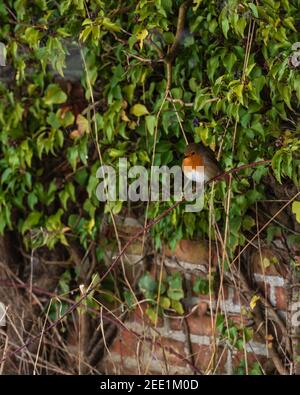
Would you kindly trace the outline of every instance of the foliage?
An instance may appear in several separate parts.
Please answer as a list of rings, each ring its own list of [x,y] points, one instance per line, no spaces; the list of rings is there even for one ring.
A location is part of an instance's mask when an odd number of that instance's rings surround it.
[[[95,172],[98,164],[93,155],[92,136],[86,133],[72,135],[74,117],[71,110],[66,112],[67,116],[61,117],[62,105],[70,100],[69,96],[53,79],[53,72],[68,78],[66,63],[68,43],[72,42],[81,47],[88,72],[81,75],[81,82],[85,90],[86,99],[91,100],[90,83],[101,103],[95,119],[105,163],[115,165],[119,156],[126,155],[131,164],[149,165],[154,147],[156,123],[158,125],[154,164],[179,164],[184,147],[184,142],[172,103],[168,101],[163,102],[167,81],[164,63],[160,61],[156,48],[166,55],[170,45],[174,43],[176,20],[180,1],[126,2],[126,6],[114,1],[108,3],[98,0],[67,0],[55,2],[17,0],[0,6],[1,33],[0,40],[6,45],[8,66],[13,70],[13,80],[1,83],[0,121],[1,125],[1,147],[0,232],[15,227],[26,236],[29,231],[43,230],[39,243],[52,247],[57,242],[68,243],[69,233],[77,235],[83,244],[96,235],[101,222],[99,214],[103,209],[95,197]],[[292,44],[297,41],[298,1],[263,1],[258,5],[248,1],[241,3],[234,1],[196,1],[187,14],[186,27],[180,40],[180,49],[173,62],[171,92],[189,140],[201,141],[213,148],[218,147],[223,139],[222,165],[227,169],[264,158],[271,158],[275,177],[281,182],[283,177],[289,177],[295,184],[299,184],[299,133],[297,117],[300,94],[300,72],[290,65],[289,58],[293,55]],[[270,169],[261,167],[254,170],[244,170],[242,182],[233,181],[233,195],[230,213],[230,235],[229,244],[232,250],[246,242],[242,232],[249,230],[249,223],[242,220],[248,208],[264,196],[260,180]],[[183,214],[181,207],[162,221],[153,232],[157,247],[161,245],[162,236],[174,244],[180,238],[207,234],[208,230],[207,202],[201,214]],[[215,209],[217,222],[223,218],[222,202],[225,192],[223,182],[216,187]],[[168,204],[152,203],[148,214],[153,217],[163,210]],[[246,54],[246,42],[254,25],[254,35],[250,51]],[[65,162],[64,175],[55,170]],[[232,149],[233,135],[236,134],[234,155]],[[157,114],[162,104],[161,118],[157,121]],[[119,211],[125,203],[121,201],[115,211]],[[247,178],[252,173],[255,184]],[[181,103],[194,103],[190,108]],[[15,15],[15,22],[11,23],[11,14]],[[280,147],[276,142],[280,138]]]
[[[254,362],[252,366],[248,367],[248,371],[250,375],[262,375],[262,370],[260,365],[258,362]],[[238,367],[234,369],[234,373],[237,375],[243,375],[247,373],[246,363],[244,359],[243,358],[240,362]]]
[[[240,350],[244,349],[246,343],[253,339],[253,328],[243,327],[245,326],[239,326],[230,319],[226,319],[225,316],[221,314],[217,316],[217,320],[216,325],[221,337],[232,346]]]
[[[156,323],[158,316],[161,316],[164,310],[168,310],[177,314],[181,315],[185,312],[183,306],[180,301],[184,298],[183,281],[182,275],[178,272],[175,272],[167,277],[164,281],[160,282],[154,279],[154,278],[150,273],[146,272],[139,280],[139,287],[148,302],[149,307],[146,309],[146,313],[152,322]]]
[[[261,0],[258,4],[251,1],[194,0],[187,12],[184,29],[177,43],[176,28],[180,0],[127,1],[77,0],[48,1],[42,0],[8,0],[0,4],[0,41],[5,44],[7,67],[0,73],[0,232],[13,229],[21,234],[28,248],[53,247],[58,243],[66,246],[75,239],[86,249],[89,241],[98,241],[104,215],[110,212],[117,214],[127,207],[127,202],[100,203],[95,195],[97,184],[96,171],[100,164],[96,141],[101,150],[103,162],[116,168],[120,157],[126,156],[130,165],[144,165],[150,170],[150,165],[180,165],[185,145],[177,115],[181,120],[189,141],[202,142],[216,151],[221,146],[221,164],[225,170],[268,158],[272,165],[242,170],[239,179],[233,179],[229,219],[228,256],[232,257],[237,248],[246,244],[247,233],[256,225],[248,210],[266,195],[262,178],[273,172],[279,184],[286,181],[300,186],[299,124],[300,78],[299,69],[292,64],[293,45],[299,38],[299,0]],[[181,238],[216,237],[209,225],[209,205],[211,194],[207,191],[204,209],[199,213],[184,213],[184,206],[179,206],[150,230],[157,249],[166,241],[173,247]],[[174,273],[159,283],[146,272],[138,283],[149,305],[147,312],[153,322],[166,309],[183,315],[182,301],[184,294],[180,273]],[[72,95],[72,90],[65,86],[66,81],[74,82],[73,68],[67,66],[72,46],[77,47],[83,62],[79,78],[84,93]],[[224,201],[227,189],[224,181],[216,183],[214,198],[214,217],[221,229],[225,218]],[[242,338],[249,337],[248,328],[244,334],[233,325],[225,328],[222,319],[218,324],[223,335],[228,334],[233,346],[242,347]],[[150,202],[148,216],[153,219],[174,202]],[[193,291],[200,293],[208,293],[208,282],[198,278]],[[130,291],[122,293],[129,307],[134,301]],[[299,223],[299,202],[294,202],[292,209]],[[268,233],[268,242],[279,229],[270,226]],[[170,56],[170,50],[175,44],[180,48]],[[103,252],[98,245],[97,256],[102,260]],[[95,104],[96,112],[92,111],[88,104]]]

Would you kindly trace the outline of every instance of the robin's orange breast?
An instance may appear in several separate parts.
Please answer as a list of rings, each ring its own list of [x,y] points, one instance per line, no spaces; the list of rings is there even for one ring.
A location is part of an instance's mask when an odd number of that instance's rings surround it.
[[[193,155],[188,156],[183,160],[182,165],[182,169],[184,173],[187,178],[193,181],[199,182],[203,182],[205,180],[204,169],[204,163],[201,156],[196,154],[191,154]]]
[[[185,171],[184,168],[187,167],[191,168],[193,170],[197,170],[195,169],[199,166],[203,166],[204,164],[204,163],[201,156],[199,155],[194,155],[187,157],[183,159],[182,165],[183,171]]]

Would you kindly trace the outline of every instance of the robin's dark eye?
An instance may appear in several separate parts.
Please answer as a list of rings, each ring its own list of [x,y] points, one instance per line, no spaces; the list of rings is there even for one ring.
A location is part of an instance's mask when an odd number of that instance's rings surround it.
[[[196,152],[192,152],[191,155],[194,155],[195,153]]]

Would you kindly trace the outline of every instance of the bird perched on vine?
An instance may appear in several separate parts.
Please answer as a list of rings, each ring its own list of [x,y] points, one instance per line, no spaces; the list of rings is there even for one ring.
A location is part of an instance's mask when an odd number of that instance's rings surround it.
[[[183,172],[187,178],[193,181],[200,182],[206,182],[218,175],[224,173],[220,165],[220,164],[216,158],[214,153],[209,147],[205,147],[202,143],[191,143],[187,145],[184,154],[184,158],[182,164],[182,168]]]

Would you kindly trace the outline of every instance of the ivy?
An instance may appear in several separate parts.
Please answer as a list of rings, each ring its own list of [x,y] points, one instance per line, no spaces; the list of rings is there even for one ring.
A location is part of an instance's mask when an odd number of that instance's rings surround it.
[[[126,157],[129,165],[144,165],[150,174],[150,164],[172,166],[181,164],[186,143],[182,128],[189,142],[202,142],[220,155],[221,166],[225,170],[267,159],[271,165],[245,169],[232,179],[230,209],[227,217],[224,208],[228,187],[223,180],[214,185],[214,194],[207,188],[202,211],[198,213],[185,213],[183,203],[150,229],[154,247],[160,250],[166,242],[173,249],[180,239],[216,238],[215,230],[210,227],[210,204],[213,199],[213,216],[221,232],[225,231],[224,221],[229,220],[227,247],[229,260],[247,243],[256,223],[251,212],[256,203],[266,198],[265,178],[273,174],[278,184],[300,186],[300,154],[299,125],[300,77],[294,44],[299,40],[299,2],[295,0],[227,1],[196,0],[189,2],[165,0],[141,1],[64,0],[59,2],[40,0],[7,0],[0,8],[0,234],[12,230],[19,233],[27,249],[63,245],[67,250],[71,242],[79,243],[86,250],[92,241],[96,246],[97,260],[102,262],[104,258],[102,234],[104,218],[132,210],[139,217],[147,212],[148,220],[155,218],[172,205],[175,201],[134,204],[122,201],[99,203],[95,194],[98,183],[96,172],[102,162],[117,169],[119,158]],[[183,316],[185,291],[182,276],[178,271],[165,276],[160,281],[147,271],[138,281],[139,295],[145,299],[147,315],[154,324],[160,316],[167,314]],[[241,328],[219,316],[217,326],[222,338],[239,349],[254,336],[249,328]],[[198,277],[193,283],[193,293],[203,295],[213,291],[214,279]],[[134,308],[136,301],[132,292],[124,284],[120,297],[129,309]],[[266,229],[268,244],[283,231],[273,224]],[[66,271],[58,285],[63,292],[69,292],[70,273]],[[53,306],[49,316],[55,320],[66,308],[66,304]],[[294,201],[291,209],[296,221],[300,222],[299,201]],[[299,235],[293,234],[288,237],[289,244],[299,244]],[[177,32],[180,8],[184,16],[181,31]],[[261,372],[255,364],[249,371],[255,375]],[[108,298],[114,299],[112,284]],[[237,374],[246,368],[242,362]]]

